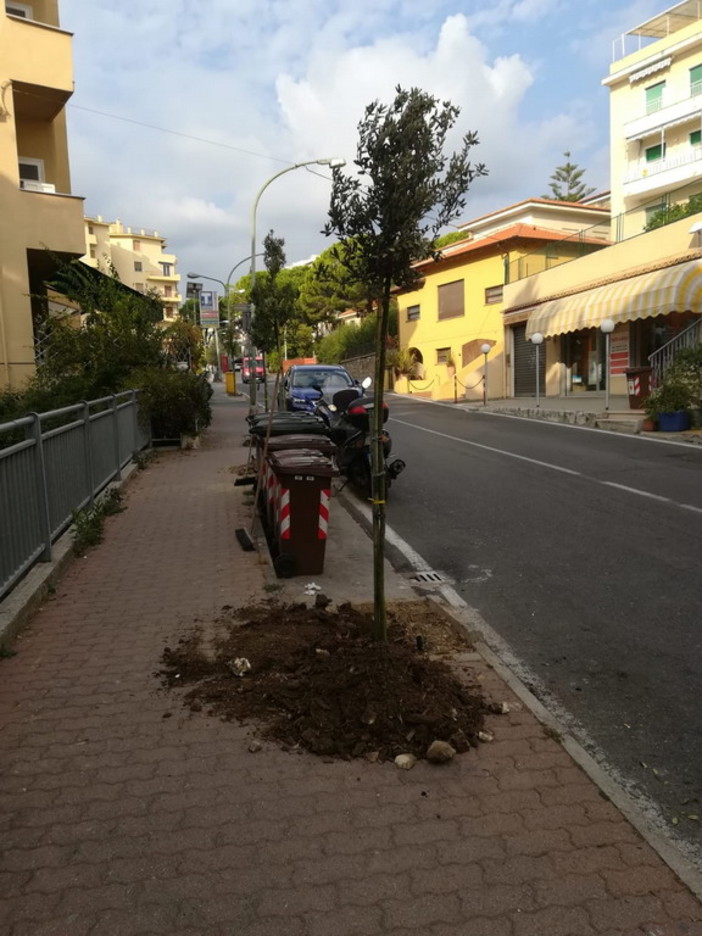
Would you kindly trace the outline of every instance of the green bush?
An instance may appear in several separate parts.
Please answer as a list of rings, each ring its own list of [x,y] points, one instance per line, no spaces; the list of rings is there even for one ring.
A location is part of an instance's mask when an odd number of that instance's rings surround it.
[[[210,401],[212,389],[204,376],[185,371],[146,368],[134,372],[130,378],[130,387],[141,390],[139,397],[141,413],[150,421],[153,439],[178,439],[182,434],[195,435],[210,424],[212,416]]]

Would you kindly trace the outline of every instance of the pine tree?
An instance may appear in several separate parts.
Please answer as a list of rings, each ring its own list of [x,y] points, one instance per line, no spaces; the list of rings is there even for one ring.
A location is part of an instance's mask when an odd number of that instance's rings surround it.
[[[567,151],[563,154],[566,158],[566,163],[557,167],[552,175],[550,184],[551,194],[542,195],[546,198],[552,198],[563,201],[576,202],[581,201],[596,190],[587,186],[582,180],[585,170],[570,161],[571,153]]]

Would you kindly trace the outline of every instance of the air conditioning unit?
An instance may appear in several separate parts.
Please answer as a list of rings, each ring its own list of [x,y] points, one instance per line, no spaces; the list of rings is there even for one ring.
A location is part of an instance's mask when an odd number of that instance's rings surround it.
[[[30,180],[20,179],[20,188],[30,191],[53,194],[57,191],[55,185],[51,183],[40,182],[35,180]]]

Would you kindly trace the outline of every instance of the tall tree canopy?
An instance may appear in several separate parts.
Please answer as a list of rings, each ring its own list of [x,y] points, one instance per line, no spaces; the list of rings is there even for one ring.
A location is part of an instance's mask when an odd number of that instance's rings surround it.
[[[563,165],[556,167],[551,177],[549,185],[552,193],[543,195],[544,198],[552,198],[564,201],[578,202],[595,192],[594,188],[587,186],[582,180],[585,170],[570,161],[571,153],[567,151],[564,154],[566,161]]]
[[[282,351],[283,330],[295,317],[295,308],[298,292],[294,276],[287,275],[293,271],[284,271],[286,259],[284,249],[284,239],[276,237],[271,230],[264,240],[264,258],[265,272],[256,276],[256,280],[251,291],[251,297],[255,310],[250,331],[252,340],[255,347],[265,352],[275,351],[280,355]]]
[[[375,298],[379,309],[376,337],[375,404],[373,411],[372,445],[373,449],[374,638],[386,639],[386,624],[383,568],[385,529],[385,477],[382,444],[382,400],[386,358],[386,342],[392,287],[414,287],[419,277],[412,264],[434,252],[436,234],[460,214],[465,205],[465,195],[473,179],[487,173],[483,164],[472,165],[467,156],[479,140],[473,131],[463,136],[460,149],[449,156],[443,154],[447,135],[459,116],[459,109],[416,88],[407,90],[397,87],[394,101],[388,106],[375,101],[366,108],[360,127],[354,174],[346,174],[340,169],[334,169],[329,218],[324,233],[338,236],[343,250],[343,262]]]

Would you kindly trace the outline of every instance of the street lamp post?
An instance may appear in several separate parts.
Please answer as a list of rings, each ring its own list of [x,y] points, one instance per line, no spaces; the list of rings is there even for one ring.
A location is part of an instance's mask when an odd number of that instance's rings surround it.
[[[540,332],[535,332],[530,339],[535,348],[536,381],[535,379],[536,389],[536,409],[540,409],[540,345],[543,343],[544,337]]]
[[[338,158],[321,158],[297,163],[279,171],[269,178],[259,189],[254,201],[251,215],[250,290],[254,289],[256,270],[256,216],[258,204],[263,193],[270,184],[282,175],[302,167],[313,165],[327,166],[333,169],[340,168],[345,165],[345,160]],[[257,400],[257,383],[254,378],[250,383],[250,416],[256,412]],[[250,364],[255,355],[255,349],[253,345],[250,329],[248,335],[248,353]],[[250,297],[249,304],[249,329],[253,321],[254,309],[254,303]]]
[[[610,348],[611,334],[616,326],[612,319],[606,318],[601,322],[600,327],[605,336],[606,347],[605,354],[605,412],[609,412],[609,398],[610,376]]]
[[[230,271],[227,277],[226,282],[210,276],[194,272],[189,272],[186,277],[191,280],[204,279],[219,283],[223,287],[225,304],[228,319],[230,319],[230,310],[229,299],[232,275],[238,267],[249,261],[251,257],[247,256],[235,264]],[[219,380],[221,377],[220,357],[218,329],[215,329],[215,344],[217,357],[216,370],[216,375]]]
[[[483,405],[486,406],[488,398],[488,354],[491,349],[491,345],[486,342],[482,344],[480,349],[484,356],[483,394]]]

